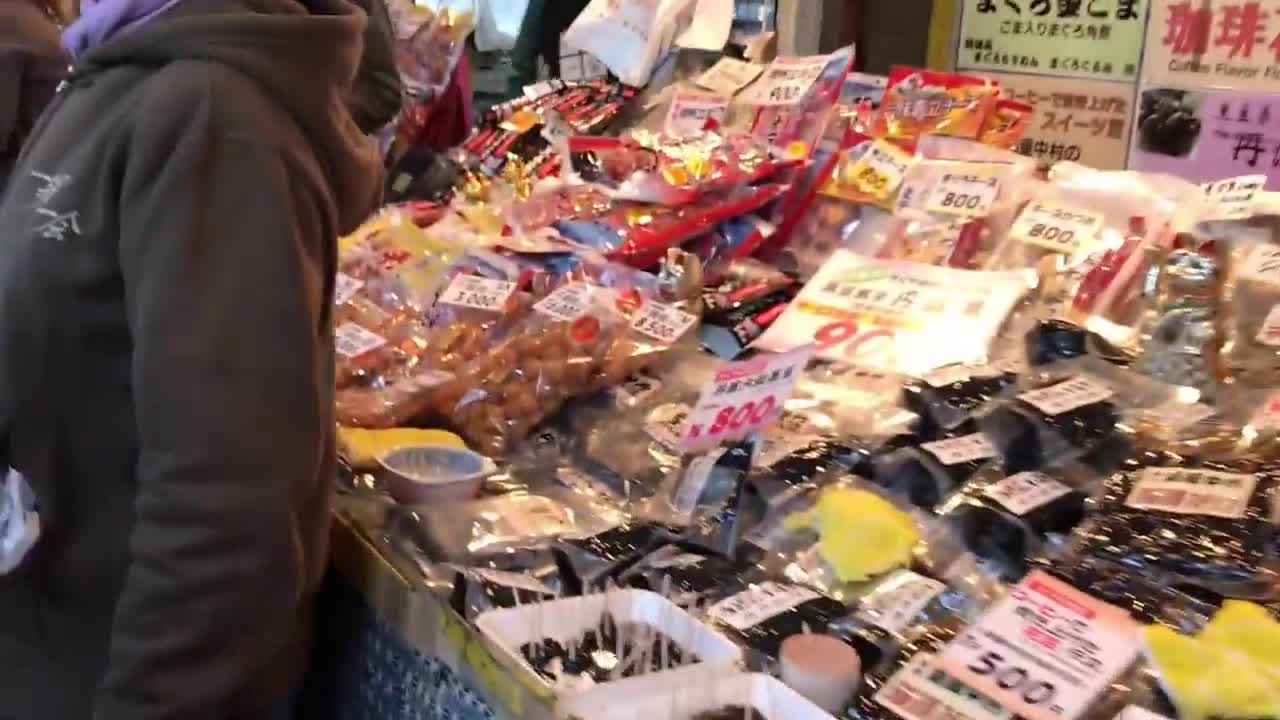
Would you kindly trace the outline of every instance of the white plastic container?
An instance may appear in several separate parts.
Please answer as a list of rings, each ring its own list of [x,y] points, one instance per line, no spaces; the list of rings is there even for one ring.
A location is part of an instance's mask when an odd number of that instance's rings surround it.
[[[612,688],[624,689],[633,685],[643,686],[656,681],[656,687],[668,686],[676,682],[710,680],[737,672],[741,666],[742,652],[738,646],[658,594],[639,590],[617,590],[610,592],[490,611],[482,614],[475,621],[478,628],[494,648],[494,655],[511,669],[554,691],[558,698]],[[700,661],[667,671],[616,680],[584,689],[558,687],[541,675],[525,661],[520,649],[525,644],[549,638],[564,643],[583,636],[590,629],[597,626],[605,610],[622,624],[640,624],[656,629],[669,638],[686,654],[692,652]]]
[[[379,473],[391,495],[401,503],[410,504],[463,501],[473,498],[480,492],[484,479],[495,472],[496,466],[491,460],[484,456],[466,449],[443,445],[411,445],[391,449],[378,458]]]
[[[643,682],[624,686],[602,686],[580,696],[563,700],[558,707],[558,717],[568,720],[688,720],[700,713],[731,707],[746,707],[756,710],[768,720],[835,720],[831,716],[779,681],[766,675],[741,673],[713,679],[679,683]]]

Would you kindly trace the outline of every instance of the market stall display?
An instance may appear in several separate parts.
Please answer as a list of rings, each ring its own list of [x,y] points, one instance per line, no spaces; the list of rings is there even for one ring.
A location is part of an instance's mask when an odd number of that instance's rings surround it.
[[[643,716],[679,718],[1004,718],[1109,720],[1122,712],[1178,718],[1275,717],[1280,695],[1272,654],[1257,649],[1241,626],[1275,638],[1280,605],[1277,430],[1280,426],[1280,225],[1253,184],[1197,186],[1173,178],[1037,163],[1012,153],[1031,110],[983,76],[898,69],[880,86],[848,75],[848,55],[775,63],[732,102],[758,106],[746,125],[598,135],[635,91],[606,81],[546,85],[493,112],[455,154],[465,176],[449,205],[390,209],[343,245],[337,287],[339,420],[361,428],[422,427],[453,431],[491,463],[423,470],[482,484],[449,501],[394,487],[375,474],[352,490],[377,508],[372,524],[391,552],[484,639],[484,657],[512,682],[535,688],[568,719]],[[1196,645],[1261,673],[1258,682],[1210,695],[1187,679]],[[374,461],[474,456],[409,441]]]

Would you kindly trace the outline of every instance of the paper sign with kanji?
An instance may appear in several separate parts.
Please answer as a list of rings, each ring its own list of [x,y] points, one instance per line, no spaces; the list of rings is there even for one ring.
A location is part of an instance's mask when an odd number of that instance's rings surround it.
[[[1059,76],[1134,81],[1137,77],[1149,0],[963,0],[960,35],[957,46],[956,67],[963,70],[1000,71]]]
[[[1124,169],[1134,110],[1134,90],[1129,83],[1067,78],[1054,78],[1022,74],[990,73],[991,78],[999,83],[1003,94],[1012,99],[1030,104],[1034,109],[1033,116],[1016,148],[1018,152],[1045,162],[1072,161],[1103,170]]]
[[[1272,92],[1280,91],[1280,0],[1154,0],[1144,56],[1143,75],[1145,83],[1200,89],[1214,88]]]

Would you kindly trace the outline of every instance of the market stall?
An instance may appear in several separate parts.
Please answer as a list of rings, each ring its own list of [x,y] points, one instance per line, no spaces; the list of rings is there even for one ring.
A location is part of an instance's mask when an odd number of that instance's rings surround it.
[[[349,622],[334,631],[335,692],[354,717],[668,718],[1027,718],[1280,717],[1276,493],[1280,395],[1280,211],[1258,177],[1221,178],[1202,186],[1168,176],[1042,163],[1015,153],[1033,109],[987,76],[897,68],[885,79],[852,74],[853,52],[761,62],[668,51],[691,34],[721,37],[682,14],[692,3],[662,2],[644,22],[590,7],[565,36],[598,56],[619,80],[539,83],[493,110],[431,171],[390,178],[399,200],[342,243],[336,290],[337,406],[344,459],[331,600]]]

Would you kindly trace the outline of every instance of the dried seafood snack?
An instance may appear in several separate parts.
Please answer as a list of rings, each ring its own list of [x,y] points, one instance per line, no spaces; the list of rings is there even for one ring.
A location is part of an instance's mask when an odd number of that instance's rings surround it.
[[[946,368],[926,376],[921,380],[903,385],[902,404],[920,418],[915,430],[918,436],[933,439],[938,433],[953,430],[969,420],[974,413],[1014,387],[1017,379],[1016,375],[990,367],[970,368],[962,366],[955,368]]]
[[[1072,556],[1097,558],[1117,563],[1151,577],[1203,587],[1228,596],[1249,597],[1269,594],[1276,580],[1273,511],[1272,504],[1276,481],[1274,467],[1247,460],[1222,461],[1146,451],[1106,480],[1096,513],[1072,535]]]
[[[1120,418],[1120,412],[1111,399],[1114,393],[1110,387],[1095,378],[1082,374],[1067,378],[1035,383],[1036,387],[1001,403],[980,418],[978,423],[988,439],[998,450],[1008,473],[1039,469],[1047,465],[1082,456],[1101,444],[1112,435]]]

